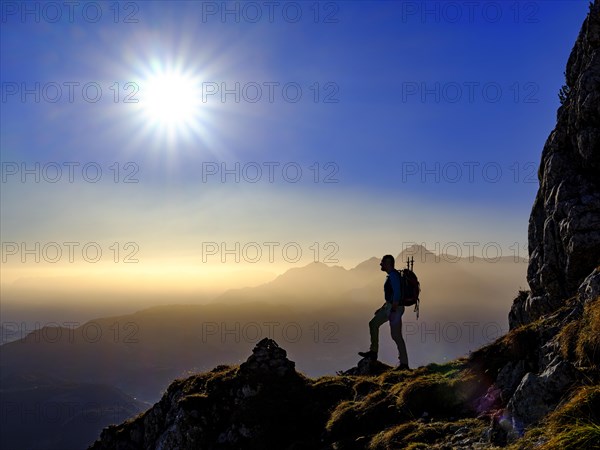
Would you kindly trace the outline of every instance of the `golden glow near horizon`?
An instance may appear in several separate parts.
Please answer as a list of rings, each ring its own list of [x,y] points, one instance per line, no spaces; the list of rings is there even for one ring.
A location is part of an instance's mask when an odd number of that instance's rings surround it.
[[[127,196],[114,196],[109,185],[80,188],[80,195],[71,199],[72,208],[86,212],[89,204],[103,204],[104,208],[75,216],[81,225],[76,234],[72,229],[73,216],[54,214],[61,209],[60,197],[44,196],[39,208],[54,220],[45,224],[46,237],[29,238],[32,225],[13,226],[13,231],[2,245],[2,283],[12,283],[20,279],[59,277],[96,280],[92,284],[100,286],[112,283],[145,289],[151,286],[171,286],[175,290],[202,287],[223,289],[266,282],[285,271],[317,261],[331,266],[339,265],[349,269],[368,258],[389,253],[396,254],[414,243],[421,244],[437,254],[445,253],[486,258],[492,263],[497,256],[526,257],[525,240],[517,245],[512,244],[509,231],[496,236],[488,232],[499,219],[496,213],[479,210],[477,215],[451,216],[451,206],[424,207],[412,204],[410,199],[401,200],[405,206],[391,211],[385,197],[346,188],[317,196],[287,191],[270,191],[259,186],[244,190],[220,183],[216,186],[205,184],[190,192],[140,185],[127,185]],[[269,216],[269,227],[265,227],[264,202],[282,214]],[[419,217],[418,223],[408,222],[402,213],[407,209]],[[20,203],[26,203],[34,195],[25,191]],[[155,207],[167,197],[174,199],[161,208]],[[520,225],[508,222],[504,228],[510,230]],[[104,213],[110,204],[114,213]],[[476,235],[469,226],[481,230]],[[132,215],[118,213],[128,210]],[[436,237],[446,235],[444,241]],[[20,207],[15,202],[10,208]]]
[[[287,269],[283,267],[271,268],[242,267],[220,264],[205,265],[201,267],[197,265],[168,264],[156,262],[139,265],[132,264],[125,267],[114,264],[104,264],[92,265],[83,263],[48,267],[48,265],[35,265],[11,267],[4,266],[2,270],[2,287],[26,288],[50,290],[68,289],[72,290],[87,289],[138,291],[159,290],[178,292],[199,290],[212,291],[220,291],[247,286],[253,286],[270,281]]]

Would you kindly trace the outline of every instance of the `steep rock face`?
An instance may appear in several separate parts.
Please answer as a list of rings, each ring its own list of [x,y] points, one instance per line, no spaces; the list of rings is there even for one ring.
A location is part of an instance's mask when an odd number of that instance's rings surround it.
[[[529,254],[528,281],[531,291],[527,298],[518,298],[513,305],[509,318],[511,328],[528,323],[559,308],[565,299],[574,295],[582,282],[600,263],[600,3],[596,0],[590,7],[590,13],[585,21],[569,58],[566,71],[566,98],[557,113],[557,124],[544,146],[538,175],[540,186],[532,210],[529,223]]]
[[[557,114],[557,124],[544,146],[539,173],[540,185],[532,210],[529,225],[529,254],[528,281],[531,289],[529,293],[521,292],[514,302],[509,315],[510,328],[517,333],[523,324],[529,351],[505,363],[494,385],[502,388],[501,416],[505,422],[495,435],[498,444],[517,439],[527,427],[533,426],[554,410],[568,391],[581,383],[581,371],[595,364],[580,348],[577,356],[573,350],[566,351],[573,336],[581,335],[579,347],[584,347],[586,340],[598,341],[597,329],[582,327],[581,323],[594,323],[600,289],[600,2],[595,0],[584,23],[567,63],[565,99]]]

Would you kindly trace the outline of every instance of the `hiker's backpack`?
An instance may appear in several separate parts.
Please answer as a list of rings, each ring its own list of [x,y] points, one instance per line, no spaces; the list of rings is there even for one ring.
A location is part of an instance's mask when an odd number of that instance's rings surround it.
[[[415,306],[414,311],[416,312],[418,320],[419,314],[419,304],[420,284],[417,276],[412,269],[414,265],[414,259],[410,260],[407,259],[407,268],[398,270],[401,282],[401,293],[402,291],[401,301],[404,306]]]

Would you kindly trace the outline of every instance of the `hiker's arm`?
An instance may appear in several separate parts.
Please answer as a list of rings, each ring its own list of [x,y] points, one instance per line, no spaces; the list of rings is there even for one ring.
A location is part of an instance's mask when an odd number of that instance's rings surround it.
[[[390,278],[393,291],[392,307],[392,311],[395,311],[400,302],[401,298],[401,291],[400,278],[398,273],[396,272],[395,276],[391,276]]]

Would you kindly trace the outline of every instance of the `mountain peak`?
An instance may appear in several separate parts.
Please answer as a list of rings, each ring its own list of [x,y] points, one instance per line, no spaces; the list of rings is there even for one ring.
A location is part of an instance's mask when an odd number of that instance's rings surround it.
[[[399,268],[400,262],[404,263],[407,258],[412,257],[421,261],[425,261],[428,256],[432,256],[435,254],[422,245],[414,244],[404,249],[397,255],[396,259],[397,263],[396,264]]]

